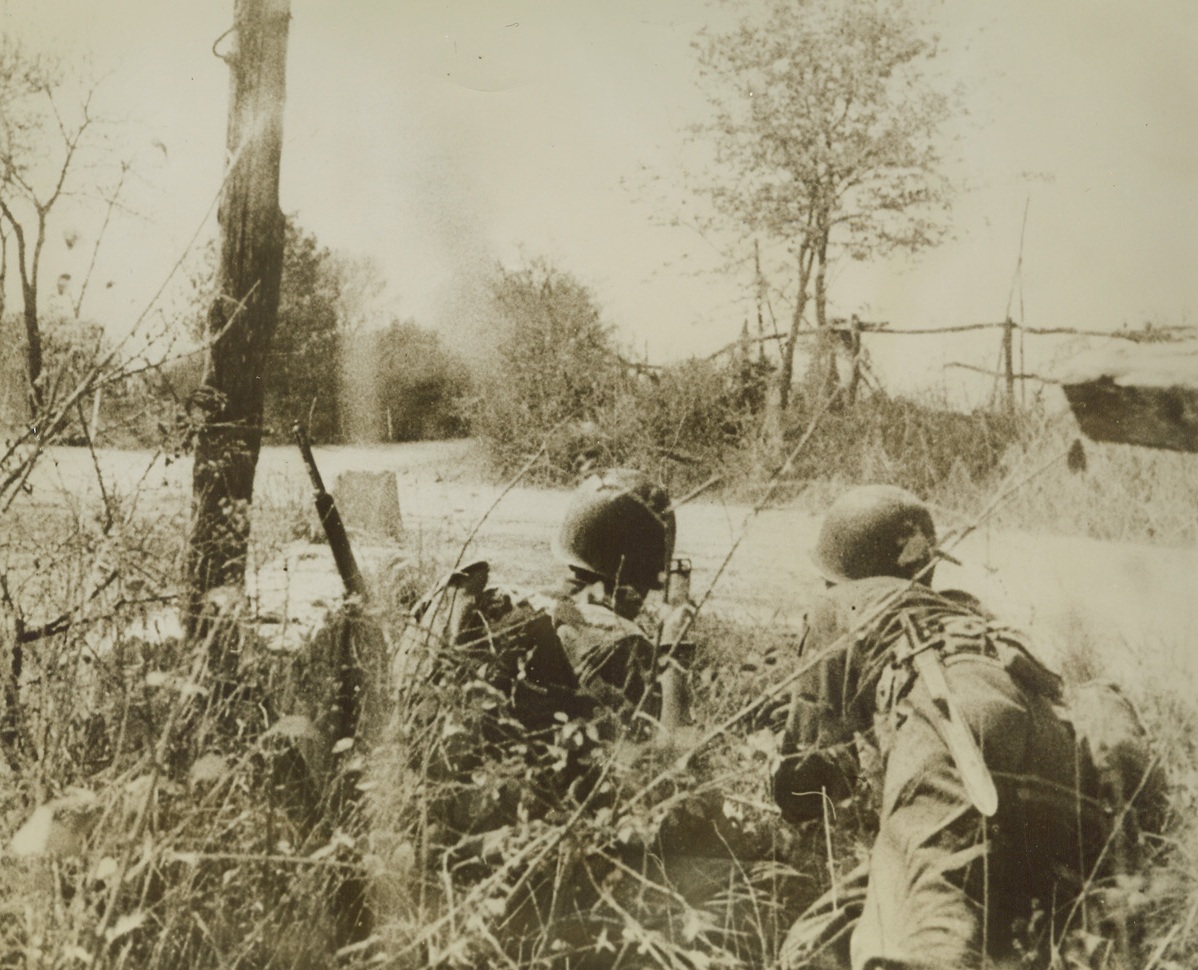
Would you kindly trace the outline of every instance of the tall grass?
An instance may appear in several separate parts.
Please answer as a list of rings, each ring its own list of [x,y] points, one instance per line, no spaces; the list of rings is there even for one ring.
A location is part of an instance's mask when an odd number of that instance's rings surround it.
[[[647,740],[640,720],[607,724],[593,737],[583,723],[563,721],[475,766],[467,779],[426,769],[487,701],[486,684],[417,682],[419,690],[378,695],[387,648],[409,629],[408,608],[453,550],[435,550],[381,578],[369,625],[331,624],[299,653],[281,653],[269,627],[253,621],[243,600],[229,596],[210,639],[190,644],[155,629],[158,607],[172,603],[185,525],[184,510],[154,509],[109,490],[101,507],[34,497],[8,510],[4,565],[8,595],[29,628],[66,616],[67,625],[23,646],[19,671],[10,636],[1,679],[7,688],[0,730],[0,835],[0,966],[189,967],[518,966],[754,967],[768,965],[800,908],[863,859],[875,821],[864,795],[840,807],[835,828],[790,829],[772,808],[768,784],[782,708],[749,709],[797,660],[789,634],[725,615],[700,617],[693,730],[665,745]],[[1115,678],[1138,703],[1171,787],[1166,831],[1143,838],[1143,868],[1097,887],[1142,967],[1176,970],[1198,961],[1198,717],[1187,678],[1121,659],[1127,654],[1077,623],[1061,657],[1072,680]],[[895,481],[951,508],[976,511],[1002,478],[1066,450],[1071,426],[1040,415],[970,418],[907,402],[877,400],[832,416],[792,479],[818,498],[854,480]],[[1193,541],[1198,495],[1189,457],[1090,445],[1084,473],[1055,466],[998,512],[1000,525],[1082,531],[1105,538]],[[650,451],[622,450],[601,435],[597,460],[667,462],[695,481],[719,468],[732,489],[751,495],[766,460],[733,428],[705,372],[655,387],[665,398],[651,415],[628,415],[629,428],[655,421]],[[259,504],[254,525],[257,563],[311,532],[306,495],[284,493]],[[373,729],[339,746],[347,642],[374,666],[355,694]],[[464,794],[480,817],[508,810],[501,826],[437,827],[445,804]],[[599,781],[590,789],[533,798],[581,757]],[[1078,945],[1112,953],[1117,938],[1096,922]],[[237,675],[221,678],[215,659],[233,655]],[[709,744],[695,750],[694,740],[720,726]]]

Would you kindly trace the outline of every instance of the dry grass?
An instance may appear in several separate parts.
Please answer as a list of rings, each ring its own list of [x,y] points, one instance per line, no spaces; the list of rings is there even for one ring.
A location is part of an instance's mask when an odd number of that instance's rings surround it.
[[[481,688],[415,696],[362,763],[366,739],[333,758],[337,640],[324,638],[304,657],[280,656],[253,626],[240,623],[238,676],[233,684],[214,679],[212,643],[187,644],[147,631],[147,616],[175,587],[184,513],[140,508],[135,495],[109,495],[107,506],[17,503],[7,514],[4,553],[10,594],[31,626],[69,615],[69,628],[26,646],[17,697],[10,682],[1,731],[0,833],[9,847],[0,857],[0,967],[600,966],[745,967],[767,965],[799,907],[862,857],[872,821],[862,802],[847,806],[834,832],[797,832],[779,823],[767,793],[778,708],[745,711],[794,664],[794,640],[779,631],[707,615],[700,625],[694,734],[673,747],[654,746],[624,727],[596,744],[578,723],[560,723],[536,743],[535,756],[509,750],[477,768],[470,787],[502,798],[552,778],[563,752],[582,751],[602,780],[594,796],[556,797],[522,813],[485,845],[429,829],[456,780],[412,768],[435,758],[454,719],[469,718]],[[1074,682],[1097,676],[1117,679],[1139,705],[1171,789],[1166,833],[1144,840],[1145,869],[1104,890],[1110,929],[1094,925],[1098,958],[1130,939],[1138,967],[1178,970],[1198,962],[1198,720],[1188,680],[1076,623],[1059,659]],[[999,523],[1121,538],[1193,541],[1198,489],[1188,456],[1149,455],[1107,445],[1091,448],[1085,474],[1051,471],[1001,510]],[[254,534],[259,562],[311,527],[305,494],[264,494],[256,511]],[[417,561],[389,580],[375,619],[394,641],[406,623],[404,608],[429,581],[432,567]],[[1068,445],[1068,433],[1048,427],[1002,448],[992,474],[1034,465]],[[930,497],[941,504],[974,511],[990,496],[995,478],[950,471]],[[366,886],[373,918],[369,935],[345,924],[347,894]],[[430,561],[452,560],[449,550],[429,550]],[[894,469],[877,455],[871,476]],[[698,751],[688,745],[704,733],[712,739]]]

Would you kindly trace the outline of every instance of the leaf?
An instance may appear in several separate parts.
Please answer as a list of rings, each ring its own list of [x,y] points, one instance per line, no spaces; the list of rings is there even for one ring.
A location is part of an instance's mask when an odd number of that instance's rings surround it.
[[[47,850],[54,818],[54,809],[49,805],[41,805],[36,808],[28,821],[13,836],[11,846],[15,855],[22,857],[44,854]]]
[[[141,927],[145,921],[145,914],[141,910],[133,913],[121,916],[105,934],[106,940],[110,943],[125,936]]]
[[[217,783],[228,775],[228,766],[223,756],[210,752],[197,759],[190,769],[188,777],[190,784],[195,785],[210,783]]]
[[[110,856],[105,856],[97,862],[91,878],[97,882],[105,881],[109,878],[117,874],[119,870],[118,864],[116,860]]]
[[[307,739],[314,740],[320,740],[320,734],[309,718],[301,715],[287,715],[276,722],[266,731],[266,736],[281,736],[293,740]]]
[[[13,837],[11,847],[16,856],[30,856],[46,854],[73,856],[82,853],[84,841],[99,817],[100,806],[95,794],[85,789],[76,789],[60,798],[38,806],[28,820]]]
[[[147,687],[154,688],[166,688],[176,691],[185,697],[190,696],[203,696],[207,694],[206,688],[191,681],[165,671],[152,671],[146,674],[145,681]]]

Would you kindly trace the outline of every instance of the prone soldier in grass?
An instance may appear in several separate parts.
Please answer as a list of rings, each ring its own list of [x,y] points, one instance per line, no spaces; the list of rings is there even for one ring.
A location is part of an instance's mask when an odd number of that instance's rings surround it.
[[[422,777],[439,789],[435,841],[443,845],[496,829],[519,818],[537,818],[588,796],[597,773],[591,757],[599,742],[619,729],[643,738],[679,727],[687,712],[685,670],[690,647],[677,643],[694,611],[684,598],[661,623],[644,608],[650,592],[664,588],[675,544],[675,517],[667,491],[637,470],[615,469],[586,477],[575,493],[552,548],[556,559],[566,568],[563,583],[548,592],[526,593],[491,584],[488,564],[482,561],[456,570],[421,600],[397,650],[392,670],[409,734],[436,720],[430,709],[437,705],[442,722],[434,743],[423,745]]]
[[[1000,622],[968,593],[934,591],[929,585],[938,553],[934,523],[925,503],[901,488],[869,485],[851,490],[830,507],[813,555],[828,588],[809,614],[803,662],[816,661],[797,681],[773,788],[775,799],[789,822],[831,821],[837,801],[851,795],[867,764],[875,765],[879,828],[867,862],[836,898],[819,900],[794,926],[780,954],[784,967],[851,964],[853,970],[969,970],[992,960],[1035,961],[1038,933],[1042,950],[1068,925],[1074,903],[1110,831],[1094,772],[1061,708],[1062,680],[1035,657],[1024,635]]]

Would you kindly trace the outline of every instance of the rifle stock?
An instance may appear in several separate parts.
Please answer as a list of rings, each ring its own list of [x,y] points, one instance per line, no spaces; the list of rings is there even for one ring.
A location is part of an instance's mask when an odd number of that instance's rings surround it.
[[[347,594],[365,599],[368,592],[365,582],[358,567],[346,530],[333,497],[326,489],[314,458],[308,436],[300,425],[296,424],[292,430],[312,484],[316,509],[323,529],[331,549],[337,569]]]

